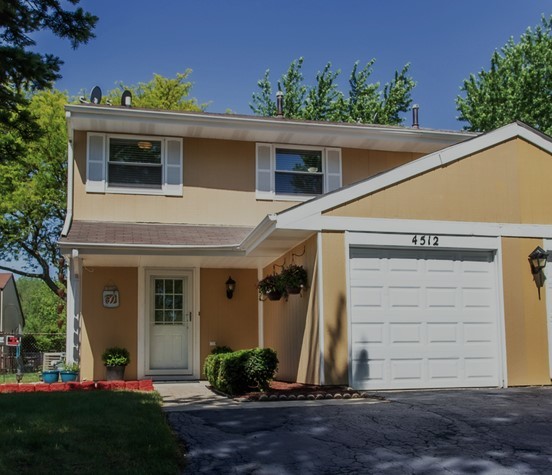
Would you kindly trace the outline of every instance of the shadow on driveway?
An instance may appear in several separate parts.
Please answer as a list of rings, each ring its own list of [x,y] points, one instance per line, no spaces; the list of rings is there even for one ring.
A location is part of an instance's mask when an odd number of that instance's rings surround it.
[[[382,393],[392,403],[386,404],[367,404],[362,401],[344,401],[339,405],[322,402],[313,405],[282,407],[267,403],[245,403],[243,409],[218,408],[166,414],[169,422],[188,447],[186,473],[283,474],[334,474],[357,473],[398,474],[440,474],[444,473],[471,474],[552,474],[552,388],[519,388],[502,390],[465,390]]]

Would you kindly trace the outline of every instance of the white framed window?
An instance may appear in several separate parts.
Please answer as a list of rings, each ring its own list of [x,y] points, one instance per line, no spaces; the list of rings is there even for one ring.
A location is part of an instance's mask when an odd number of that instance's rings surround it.
[[[258,199],[262,199],[304,201],[341,187],[341,149],[330,148],[268,144],[262,144],[258,143],[256,149],[256,194]]]
[[[166,137],[155,137],[89,133],[87,147],[87,170],[86,191],[101,193],[154,194],[177,195],[182,195],[182,139]]]

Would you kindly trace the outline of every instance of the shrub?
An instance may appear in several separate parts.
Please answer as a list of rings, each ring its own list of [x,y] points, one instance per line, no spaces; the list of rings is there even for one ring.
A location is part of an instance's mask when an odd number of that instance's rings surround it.
[[[220,346],[216,345],[211,351],[211,354],[215,354],[230,353],[234,351],[229,347],[224,345]]]
[[[269,384],[277,370],[278,362],[277,356],[275,351],[269,348],[242,350],[230,353],[221,353],[209,355],[206,360],[204,366],[204,372],[210,384],[215,388],[223,392],[234,395],[242,393],[252,389],[257,389],[263,391],[268,389]]]

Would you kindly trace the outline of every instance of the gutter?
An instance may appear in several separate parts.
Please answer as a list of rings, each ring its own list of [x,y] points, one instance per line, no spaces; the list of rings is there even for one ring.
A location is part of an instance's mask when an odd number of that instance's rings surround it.
[[[74,135],[72,127],[70,126],[71,112],[66,110],[67,129],[68,137],[68,158],[67,181],[67,205],[65,221],[60,235],[63,237],[67,236],[72,223],[73,213],[73,174],[74,170],[73,147],[73,143]]]
[[[239,248],[245,251],[246,255],[250,254],[257,247],[276,229],[278,214],[269,214],[250,232],[248,236],[246,236],[240,245]]]

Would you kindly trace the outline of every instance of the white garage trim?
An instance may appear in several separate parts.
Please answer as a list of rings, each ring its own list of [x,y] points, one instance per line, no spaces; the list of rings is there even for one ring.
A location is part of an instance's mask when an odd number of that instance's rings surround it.
[[[545,273],[546,279],[545,284],[547,315],[548,341],[549,363],[549,369],[551,380],[552,378],[552,267],[551,269],[552,263],[552,257],[549,257],[548,263],[545,269]],[[552,239],[545,239],[543,243],[544,249],[552,254]]]
[[[494,276],[495,297],[494,308],[495,306],[497,353],[496,357],[498,385],[507,387],[505,328],[504,315],[502,267],[502,251],[500,238],[492,238],[448,236],[443,240],[439,235],[439,246],[429,246],[433,249],[439,249],[458,252],[465,251],[491,251],[494,255],[492,269]],[[351,270],[350,248],[359,246],[378,249],[403,249],[428,251],[428,247],[420,246],[418,237],[418,246],[412,243],[413,234],[398,235],[363,233],[355,233],[345,232],[346,273],[349,305],[347,306],[348,318],[349,383],[353,385],[353,316],[351,284],[350,282]]]

